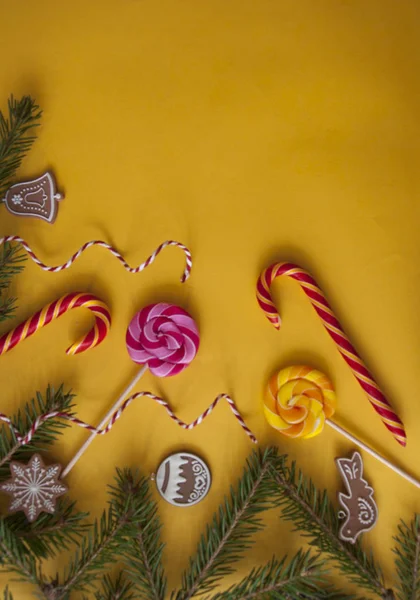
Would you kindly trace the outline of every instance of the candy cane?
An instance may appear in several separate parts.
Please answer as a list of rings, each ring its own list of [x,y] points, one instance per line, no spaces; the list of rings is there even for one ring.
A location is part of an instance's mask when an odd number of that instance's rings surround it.
[[[281,319],[271,296],[270,287],[275,278],[284,275],[297,281],[307,296],[329,334],[334,341],[338,350],[350,368],[362,388],[366,393],[371,404],[379,415],[387,428],[402,446],[406,446],[406,435],[402,421],[395,412],[357,352],[347,337],[332,310],[324,294],[310,274],[298,266],[291,263],[284,262],[274,264],[263,271],[257,283],[257,301],[268,319],[277,330],[281,328]]]
[[[59,411],[54,411],[38,416],[25,436],[21,436],[9,417],[0,412],[0,421],[5,422],[14,433],[18,441],[21,445],[25,445],[29,443],[38,429],[43,423],[52,418],[64,419],[85,429],[91,432],[95,435],[104,435],[110,432],[116,422],[133,401],[139,398],[148,397],[164,407],[170,418],[174,420],[180,427],[186,430],[191,430],[198,426],[212,413],[215,408],[222,400],[226,400],[232,412],[245,432],[254,444],[258,441],[245,423],[237,408],[235,403],[231,397],[226,394],[220,394],[204,412],[191,423],[187,423],[181,420],[171,409],[167,401],[149,392],[139,392],[129,397],[111,417],[106,427],[102,429],[93,426],[67,413]],[[71,470],[67,468],[62,472],[62,478]]]
[[[127,271],[131,273],[139,273],[152,264],[163,249],[170,246],[174,246],[182,249],[185,255],[186,265],[183,274],[181,278],[181,282],[185,282],[190,275],[192,267],[192,257],[188,248],[180,242],[170,240],[163,243],[142,263],[136,267],[131,267],[125,260],[121,254],[110,245],[105,242],[96,240],[85,243],[69,260],[61,265],[55,266],[49,266],[43,263],[35,254],[25,240],[17,236],[8,236],[0,238],[0,245],[9,242],[20,243],[32,260],[43,270],[54,273],[67,269],[79,258],[84,251],[93,246],[100,246],[110,251],[112,255],[116,257]]]
[[[88,309],[95,315],[95,322],[93,328],[82,338],[70,346],[65,352],[69,355],[75,355],[86,351],[100,344],[105,338],[109,330],[111,323],[111,316],[106,304],[93,295],[84,293],[70,293],[55,301],[48,304],[34,315],[14,329],[0,338],[0,356],[14,348],[16,345],[32,335],[45,326],[62,315],[75,308],[83,307]]]

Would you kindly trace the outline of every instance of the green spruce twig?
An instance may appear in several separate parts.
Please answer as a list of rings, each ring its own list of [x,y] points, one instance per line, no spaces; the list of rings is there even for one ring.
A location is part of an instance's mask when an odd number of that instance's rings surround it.
[[[111,499],[109,511],[104,511],[100,520],[95,522],[75,553],[61,584],[59,580],[49,585],[47,590],[44,585],[43,591],[45,596],[48,600],[66,600],[73,591],[85,592],[94,586],[102,571],[115,562],[115,557],[119,555],[121,548],[125,546],[125,541],[141,520],[141,516],[145,508],[141,501],[142,496],[139,492],[144,484],[144,480],[132,475],[128,470],[123,473],[117,473],[116,485],[111,488]]]
[[[272,506],[272,498],[270,469],[277,455],[277,449],[267,449],[263,454],[253,453],[248,461],[242,477],[239,482],[236,490],[231,490],[230,499],[226,498],[208,526],[206,534],[201,537],[195,557],[190,560],[189,569],[183,574],[182,587],[179,591],[172,594],[172,598],[179,600],[188,600],[194,596],[198,596],[213,590],[221,578],[232,573],[233,569],[232,565],[242,557],[244,552],[252,543],[251,536],[262,528],[262,522],[259,515]]]
[[[24,96],[18,101],[12,95],[8,101],[8,114],[6,117],[0,110],[0,202],[20,166],[23,159],[35,140],[33,129],[39,125],[42,112],[39,107],[30,96]]]
[[[57,499],[56,508],[54,514],[41,513],[35,522],[28,524],[27,520],[23,513],[17,513],[6,518],[6,522],[10,528],[27,547],[30,552],[39,559],[44,559],[52,557],[56,555],[58,551],[66,550],[74,543],[78,543],[79,539],[85,532],[88,526],[84,521],[89,514],[76,510],[75,503],[65,497]]]
[[[101,585],[102,589],[95,594],[95,600],[135,600],[135,597],[133,593],[134,584],[130,581],[120,572],[116,579],[112,579],[109,575],[105,575]]]
[[[349,580],[363,588],[384,598],[389,597],[389,590],[385,587],[381,571],[375,562],[371,553],[367,554],[362,548],[359,542],[354,545],[346,543],[339,538],[340,523],[335,508],[329,499],[326,491],[319,491],[310,479],[304,476],[302,472],[296,469],[295,462],[288,466],[284,460],[279,460],[272,469],[274,484],[273,491],[277,498],[278,505],[282,508],[282,518],[293,522],[296,530],[310,539],[310,544],[322,552],[327,554],[331,560]]]
[[[303,597],[320,598],[323,593],[323,586],[325,582],[325,574],[322,563],[318,560],[318,556],[314,556],[307,552],[300,550],[289,562],[286,556],[280,560],[274,558],[264,566],[254,569],[239,583],[231,587],[224,592],[215,595],[211,600],[258,600],[262,598],[280,597],[285,598],[298,598]]]
[[[394,551],[397,557],[395,561],[396,568],[399,579],[398,596],[400,600],[420,600],[420,515],[416,514],[408,526],[403,520],[398,527],[398,535],[394,538],[397,544]]]
[[[5,294],[11,283],[12,278],[23,270],[23,262],[27,259],[20,250],[18,246],[6,243],[0,246],[0,322],[10,319],[13,316],[17,306],[17,299],[13,297],[7,297]]]
[[[11,460],[25,460],[34,452],[45,448],[53,443],[61,433],[63,429],[69,426],[68,421],[51,418],[40,425],[30,442],[23,446],[7,425],[3,425],[0,431],[0,481],[10,477],[9,465]],[[26,404],[23,410],[19,410],[16,415],[12,417],[12,421],[22,437],[26,435],[38,416],[57,410],[72,415],[72,409],[74,396],[70,392],[65,393],[61,385],[57,392],[51,387],[46,388],[45,399],[40,393],[36,393],[36,398]]]
[[[17,574],[20,580],[24,580],[30,583],[38,584],[39,580],[35,558],[28,552],[26,547],[22,542],[8,526],[4,519],[0,519],[0,569]]]
[[[130,534],[125,545],[121,548],[127,568],[127,574],[134,586],[137,600],[165,600],[166,580],[161,560],[164,547],[160,539],[161,526],[157,512],[157,506],[151,496],[147,480],[143,480],[138,492],[138,500],[143,509],[139,516],[137,525]],[[122,481],[132,476],[129,471],[117,471],[117,477]]]

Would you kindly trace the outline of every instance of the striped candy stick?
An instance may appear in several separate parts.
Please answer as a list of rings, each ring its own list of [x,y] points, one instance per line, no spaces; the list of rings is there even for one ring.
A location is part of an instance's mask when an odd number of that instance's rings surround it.
[[[387,428],[402,446],[406,446],[406,435],[403,423],[393,409],[359,355],[347,337],[332,310],[324,294],[310,274],[295,264],[284,262],[273,264],[262,272],[257,283],[257,301],[268,319],[277,330],[281,328],[281,318],[273,302],[270,290],[271,283],[279,276],[286,276],[297,281],[307,296],[329,334],[336,344],[338,350],[350,368],[362,388],[366,393],[371,404],[379,415]]]
[[[81,256],[84,251],[93,246],[98,246],[107,249],[112,255],[116,257],[126,270],[131,273],[138,273],[142,271],[155,261],[160,252],[167,247],[174,246],[180,248],[185,254],[186,265],[183,274],[181,278],[181,282],[185,282],[190,275],[192,267],[192,257],[188,248],[179,242],[171,240],[163,242],[143,263],[136,267],[132,267],[127,263],[122,255],[110,245],[105,242],[96,240],[85,243],[76,253],[71,256],[69,260],[62,264],[57,266],[49,266],[43,263],[35,254],[25,240],[17,236],[7,236],[0,238],[0,245],[12,242],[19,243],[24,249],[32,260],[36,264],[42,269],[48,272],[56,273],[68,269]]]
[[[39,330],[69,311],[76,308],[83,307],[88,309],[95,315],[95,322],[93,328],[82,338],[70,346],[65,352],[69,355],[75,355],[86,351],[100,344],[105,338],[109,330],[111,323],[111,316],[109,310],[106,305],[94,295],[85,293],[70,293],[55,301],[48,304],[34,315],[14,329],[0,338],[0,356],[13,349],[19,343],[31,336]]]

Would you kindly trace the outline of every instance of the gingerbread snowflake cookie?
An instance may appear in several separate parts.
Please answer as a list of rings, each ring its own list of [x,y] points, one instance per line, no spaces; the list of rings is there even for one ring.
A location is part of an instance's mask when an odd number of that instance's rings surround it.
[[[57,464],[46,466],[39,454],[34,454],[30,459],[28,464],[12,461],[10,467],[12,478],[0,484],[0,490],[11,496],[9,511],[14,512],[23,511],[30,522],[35,521],[41,512],[54,513],[57,498],[66,493],[68,489],[59,479],[60,474],[62,469],[61,465]]]
[[[199,503],[207,494],[211,485],[211,477],[209,469],[205,462],[196,455],[185,452],[181,452],[169,456],[160,464],[155,477],[157,488],[161,496],[168,502],[175,506],[187,507]]]

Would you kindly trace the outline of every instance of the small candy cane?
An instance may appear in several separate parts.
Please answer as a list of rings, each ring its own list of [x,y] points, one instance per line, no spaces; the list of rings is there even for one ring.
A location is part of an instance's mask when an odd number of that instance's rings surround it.
[[[31,336],[54,320],[71,310],[76,308],[83,307],[91,311],[95,317],[95,322],[93,328],[80,340],[71,345],[66,352],[69,355],[75,355],[86,351],[98,345],[104,340],[108,333],[111,323],[111,316],[109,310],[105,304],[95,296],[91,294],[81,293],[70,293],[55,301],[48,304],[34,315],[0,338],[0,355],[5,354],[27,338]]]
[[[139,392],[129,397],[112,416],[107,426],[102,429],[97,428],[67,413],[59,411],[54,411],[38,416],[25,436],[22,436],[14,425],[9,417],[0,412],[0,421],[6,423],[14,433],[16,438],[21,445],[26,445],[31,441],[38,428],[47,420],[53,418],[64,419],[81,427],[97,435],[104,435],[110,432],[117,420],[121,417],[123,413],[134,400],[143,397],[147,397],[153,400],[165,408],[170,418],[174,420],[183,429],[190,430],[201,424],[207,416],[209,416],[214,409],[221,400],[226,400],[229,405],[232,412],[245,432],[253,443],[257,443],[257,439],[245,423],[237,408],[235,403],[232,398],[226,394],[220,394],[208,408],[198,417],[193,422],[188,424],[177,417],[170,407],[167,401],[149,392]],[[64,469],[62,476],[68,473],[69,469]]]
[[[131,267],[125,260],[121,254],[110,245],[105,242],[96,240],[85,243],[68,261],[61,265],[55,266],[49,266],[43,263],[35,254],[25,240],[17,236],[7,236],[0,238],[0,245],[9,242],[20,243],[32,260],[43,270],[54,273],[67,269],[79,258],[84,251],[93,246],[100,246],[110,251],[112,255],[116,257],[128,272],[133,273],[138,273],[142,271],[155,261],[156,258],[164,248],[171,246],[175,246],[181,249],[185,255],[186,265],[180,282],[185,282],[190,275],[192,267],[192,257],[188,248],[179,242],[170,240],[163,243],[142,263],[136,267]]]

